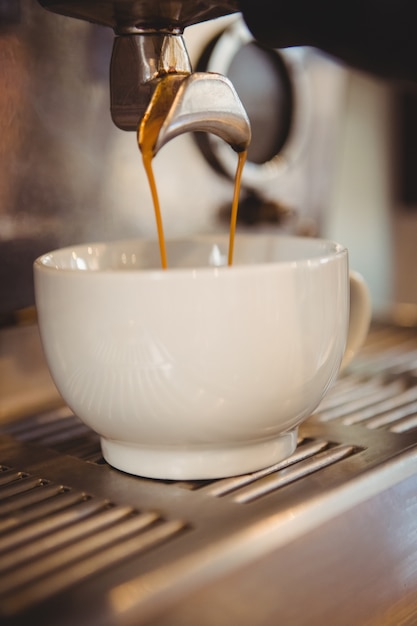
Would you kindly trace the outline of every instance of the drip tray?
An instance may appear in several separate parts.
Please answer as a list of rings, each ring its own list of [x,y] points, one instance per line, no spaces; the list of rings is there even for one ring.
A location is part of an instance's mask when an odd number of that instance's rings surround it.
[[[2,624],[85,625],[200,625],[325,624],[417,624],[417,331],[375,325],[359,357],[329,392],[316,413],[302,426],[297,450],[289,459],[265,470],[237,477],[211,481],[155,481],[126,475],[108,466],[101,455],[98,437],[64,407],[1,425],[0,452],[0,615]]]

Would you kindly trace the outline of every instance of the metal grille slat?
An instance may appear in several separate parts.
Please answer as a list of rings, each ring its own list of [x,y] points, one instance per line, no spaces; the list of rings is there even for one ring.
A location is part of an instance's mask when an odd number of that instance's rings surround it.
[[[383,401],[397,398],[399,394],[405,390],[405,381],[401,380],[394,380],[392,383],[375,388],[373,392],[364,396],[359,397],[355,397],[349,401],[340,405],[336,406],[331,409],[323,411],[319,409],[318,413],[320,421],[324,422],[343,417],[374,406]]]
[[[9,593],[22,586],[43,577],[54,573],[74,563],[89,557],[99,550],[107,551],[112,544],[143,530],[157,519],[157,513],[146,513],[134,515],[126,518],[127,512],[125,507],[121,511],[113,510],[113,520],[109,514],[103,521],[89,520],[90,526],[88,535],[64,547],[60,547],[49,554],[42,556],[34,554],[33,556],[37,556],[37,560],[28,562],[29,552],[25,554],[25,563],[20,567],[9,572],[7,576],[0,579],[0,596]],[[48,549],[54,547],[49,544]],[[6,565],[11,566],[10,561]],[[93,524],[97,524],[96,529]]]
[[[0,598],[0,614],[12,614],[22,610],[35,603],[47,599],[72,585],[79,583],[104,570],[115,566],[121,562],[138,556],[142,553],[174,537],[186,529],[184,522],[178,520],[166,521],[147,530],[138,535],[129,538],[89,557],[81,562],[67,567],[63,570],[25,587],[21,590],[13,592],[4,598]]]
[[[353,380],[347,379],[352,384],[348,385],[343,385],[343,379],[341,379],[342,382],[338,381],[329,391],[319,405],[318,412],[323,413],[349,403],[357,399],[364,398],[373,394],[380,389],[386,382],[384,377],[376,377],[369,380],[364,380],[358,377],[352,377]]]
[[[45,485],[45,481],[39,478],[35,478],[26,476],[18,480],[12,482],[4,486],[0,490],[0,505],[1,507],[1,502],[11,497],[36,489]]]
[[[45,446],[54,446],[58,447],[62,443],[79,439],[82,437],[88,436],[92,438],[95,434],[77,418],[73,416],[74,423],[72,424],[70,428],[64,429],[57,432],[53,432],[36,440],[38,442]]]
[[[379,414],[374,417],[363,422],[365,426],[370,429],[375,429],[383,427],[394,423],[417,412],[417,401],[401,406],[397,409]]]
[[[377,354],[369,359],[365,357],[363,360],[359,359],[355,366],[359,371],[361,369],[369,371],[371,370],[374,375],[403,373],[412,368],[414,363],[417,361],[417,350],[406,352],[401,349],[395,349],[387,353]]]
[[[212,496],[222,496],[234,491],[267,475],[288,467],[309,458],[327,448],[329,443],[323,440],[313,440],[298,446],[295,452],[288,458],[275,465],[253,473],[219,480],[207,486],[202,488],[202,491]]]
[[[354,446],[344,445],[340,445],[301,462],[286,469],[266,476],[257,481],[246,486],[234,493],[232,496],[233,501],[240,503],[248,503],[302,478],[352,455],[355,451]]]
[[[65,491],[65,488],[59,485],[50,484],[52,485],[40,486],[40,485],[30,490],[16,496],[9,498],[4,502],[0,504],[0,517],[11,514],[20,509],[23,509],[57,495],[61,492]]]
[[[40,423],[35,420],[30,428],[29,426],[23,432],[19,433],[19,439],[22,441],[31,441],[29,442],[42,441],[48,437],[57,436],[61,434],[70,433],[75,428],[78,430],[82,429],[85,432],[89,432],[89,428],[79,422],[77,418],[72,414],[68,416],[55,421],[49,421],[45,423]]]
[[[76,506],[73,506],[52,515],[44,516],[36,522],[18,528],[0,537],[0,552],[8,552],[14,549],[21,544],[37,540],[41,537],[49,534],[76,522],[101,510],[107,506],[107,502],[90,498],[84,500]],[[0,557],[0,571],[4,563]]]
[[[27,477],[27,476],[28,475],[23,472],[17,471],[12,469],[8,469],[10,470],[5,471],[0,474],[0,488],[1,488],[5,485],[9,484]]]
[[[417,386],[409,388],[405,391],[387,399],[377,402],[373,405],[363,410],[348,415],[343,419],[343,423],[348,426],[361,423],[382,413],[396,409],[406,404],[417,400]]]
[[[52,532],[39,539],[34,543],[27,544],[3,556],[0,561],[0,573],[16,568],[25,563],[29,563],[34,559],[38,559],[38,565],[32,563],[27,570],[38,569],[42,559],[45,563],[44,567],[52,567],[51,563],[56,561],[55,553],[70,544],[69,550],[75,553],[81,544],[87,537],[91,547],[94,542],[93,533],[99,533],[126,518],[132,513],[132,507],[115,507],[102,512],[97,515],[93,515],[81,520],[74,524]],[[19,575],[8,574],[6,585],[9,586]],[[4,589],[4,581],[0,581],[0,594]],[[47,555],[53,551],[52,557]]]
[[[29,508],[21,510],[16,510],[12,509],[9,516],[0,520],[0,533],[5,532],[23,525],[28,524],[52,514],[84,501],[87,497],[84,493],[71,491],[67,491],[59,487],[57,492],[52,495],[55,497],[50,497],[35,504]]]
[[[23,434],[27,432],[32,432],[37,429],[40,425],[52,423],[53,424],[59,424],[64,419],[72,417],[73,419],[73,412],[66,406],[36,415],[32,415],[26,418],[21,419],[2,426],[2,432],[15,436],[18,438]]]
[[[390,426],[389,431],[397,434],[404,433],[417,428],[417,415],[413,414],[395,423],[394,425]]]
[[[363,382],[363,376],[361,375],[350,374],[341,377],[337,379],[329,389],[324,398],[323,401],[326,402],[330,400],[335,396],[337,397],[341,394],[352,392],[356,392],[357,385]]]
[[[402,376],[410,374],[416,369],[417,365],[417,358],[414,358],[409,361],[401,362],[390,370],[390,374],[396,376]]]
[[[99,436],[89,428],[76,416],[66,407],[66,411],[53,421],[54,411],[50,417],[48,414],[48,420],[43,420],[41,416],[37,416],[30,421],[26,420],[24,428],[13,425],[4,429],[4,431],[15,436],[18,440],[48,447],[53,449],[62,454],[68,454],[92,462],[100,463],[103,462]]]

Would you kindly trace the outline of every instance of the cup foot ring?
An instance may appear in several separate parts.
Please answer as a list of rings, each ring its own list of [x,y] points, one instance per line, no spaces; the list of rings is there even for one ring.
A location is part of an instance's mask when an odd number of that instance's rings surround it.
[[[278,435],[274,439],[242,445],[230,445],[211,447],[193,447],[189,446],[161,447],[144,446],[102,438],[101,443],[103,455],[106,461],[112,466],[127,473],[148,478],[171,480],[196,480],[221,478],[253,472],[275,464],[288,457],[293,453],[297,445],[298,428]]]

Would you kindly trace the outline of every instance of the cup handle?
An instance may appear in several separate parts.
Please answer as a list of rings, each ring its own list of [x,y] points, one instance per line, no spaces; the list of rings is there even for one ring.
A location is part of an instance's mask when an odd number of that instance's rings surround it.
[[[341,370],[345,369],[362,346],[368,333],[371,320],[371,299],[368,287],[362,276],[358,272],[350,271],[350,311],[348,332],[345,353],[341,365]]]

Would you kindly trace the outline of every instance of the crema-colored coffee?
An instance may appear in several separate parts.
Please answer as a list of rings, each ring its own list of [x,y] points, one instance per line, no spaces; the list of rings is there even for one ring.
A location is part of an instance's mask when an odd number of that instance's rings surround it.
[[[154,208],[162,268],[166,269],[168,265],[161,209],[152,165],[152,161],[155,155],[155,146],[162,126],[171,107],[179,87],[184,77],[180,75],[168,75],[160,80],[154,93],[149,106],[139,126],[137,135],[139,148],[142,154],[143,164],[148,180]],[[247,151],[238,152],[238,162],[234,182],[234,191],[232,205],[229,236],[228,265],[232,265],[237,216],[242,174],[247,155]]]

